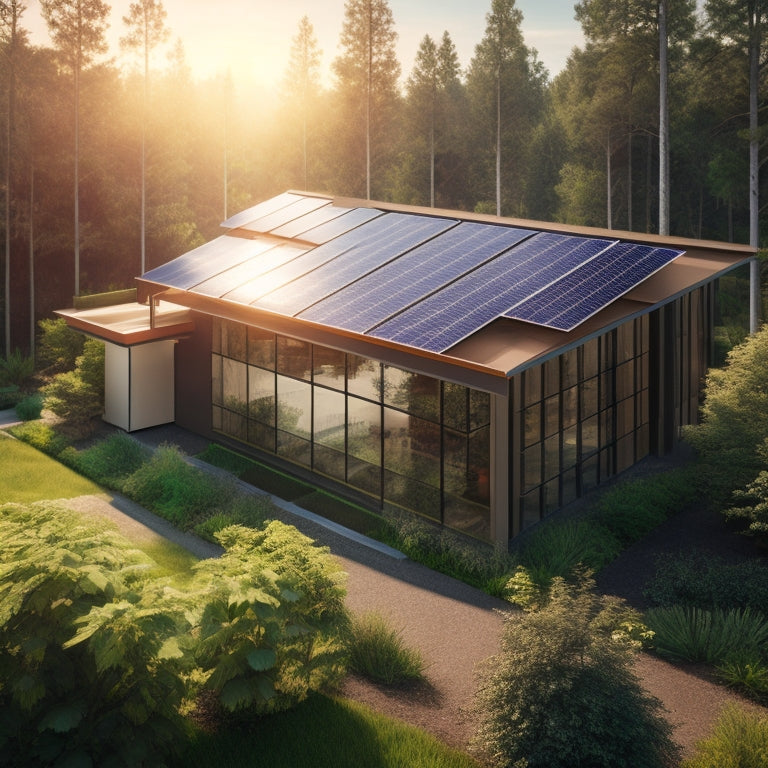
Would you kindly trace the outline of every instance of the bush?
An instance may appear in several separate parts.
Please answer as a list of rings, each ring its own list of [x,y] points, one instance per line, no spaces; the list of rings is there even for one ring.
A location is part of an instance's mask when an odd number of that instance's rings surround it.
[[[128,767],[158,763],[177,745],[184,731],[178,709],[184,690],[175,662],[165,651],[165,642],[177,631],[173,615],[161,611],[162,592],[143,576],[152,563],[114,533],[97,526],[54,502],[27,506],[7,505],[0,508],[0,687],[0,754],[14,766],[65,765],[107,765]]]
[[[104,343],[88,338],[84,345],[83,354],[77,358],[74,370],[58,374],[41,390],[45,398],[45,406],[64,421],[65,428],[75,433],[87,433],[92,428],[94,419],[102,415],[104,398]]]
[[[664,607],[675,605],[704,608],[710,610],[714,608],[743,608],[750,607],[768,616],[768,567],[762,559],[747,560],[737,563],[730,563],[707,552],[695,551],[660,556],[657,560],[655,575],[645,585],[644,594],[653,605]]]
[[[695,607],[672,606],[665,608],[650,609],[645,616],[645,621],[654,634],[654,648],[661,655],[692,662],[703,662],[715,665],[726,661],[733,653],[749,651],[759,652],[768,641],[768,620],[761,614],[750,609],[716,609],[709,611]]]
[[[58,457],[69,445],[68,440],[49,425],[42,422],[34,421],[12,427],[9,431],[14,437],[25,442],[52,457]]]
[[[691,502],[697,496],[696,483],[696,469],[684,467],[638,480],[621,483],[603,494],[598,502],[595,513],[598,521],[616,537],[624,548],[642,538],[672,515]]]
[[[682,768],[749,768],[764,768],[768,760],[768,718],[730,705],[724,710],[715,726],[712,736],[697,745],[695,756],[682,764]]]
[[[43,398],[38,392],[25,398],[15,405],[15,411],[19,419],[25,421],[29,421],[39,419],[43,408]]]
[[[199,522],[199,517],[207,517],[217,513],[235,498],[235,482],[227,483],[224,479],[215,478],[188,464],[175,446],[163,445],[153,452],[151,458],[123,482],[123,492],[141,505],[161,515],[179,527],[189,529]]]
[[[605,627],[612,624],[616,606],[611,604],[609,621],[604,617],[605,603],[593,593],[593,583],[587,579],[572,587],[559,577],[553,583],[548,603],[541,610],[506,615],[501,642],[501,652],[483,664],[476,703],[480,720],[476,741],[494,765],[534,768],[660,768],[672,765],[678,751],[670,736],[671,729],[660,713],[660,703],[645,693],[632,669],[633,645],[622,639],[617,641]]]
[[[312,541],[292,527],[273,520],[262,531],[236,526],[220,531],[217,537],[226,551],[221,558],[203,561],[196,568],[197,593],[193,599],[200,616],[187,641],[194,647],[194,659],[205,675],[205,688],[215,693],[222,707],[229,712],[267,713],[287,709],[305,699],[309,693],[339,682],[345,670],[343,634],[346,621],[344,575],[326,547],[315,547]]]
[[[712,491],[719,496],[747,484],[761,469],[757,449],[768,436],[768,326],[764,326],[759,332],[750,336],[728,354],[726,367],[719,369],[710,369],[706,381],[701,423],[686,430],[686,436],[707,464],[708,472],[704,474]]]
[[[64,372],[74,368],[78,357],[83,354],[85,339],[83,334],[71,329],[63,318],[43,319],[37,324],[41,332],[38,344],[37,356],[41,365],[48,368],[50,373]]]
[[[739,689],[745,695],[763,702],[768,698],[768,668],[762,654],[756,650],[746,650],[730,654],[723,663],[717,664],[717,675],[728,686]]]
[[[152,455],[152,451],[124,432],[115,432],[109,437],[86,449],[72,452],[67,458],[67,463],[82,474],[100,484],[115,490],[122,491],[124,483],[130,475],[138,471],[144,463],[149,461]]]
[[[6,386],[10,385],[22,387],[34,373],[34,361],[32,357],[24,357],[18,348],[12,352],[6,359],[0,358],[0,386]]]
[[[768,471],[763,470],[743,489],[734,490],[733,498],[736,503],[725,511],[726,518],[746,523],[748,532],[763,543],[768,542]],[[768,440],[761,447],[760,452],[764,459],[768,458]]]
[[[353,616],[350,620],[348,647],[350,669],[355,672],[376,682],[392,685],[421,679],[423,677],[424,663],[420,652],[404,645],[401,631],[391,627],[382,615],[376,612],[368,612],[363,614]]]

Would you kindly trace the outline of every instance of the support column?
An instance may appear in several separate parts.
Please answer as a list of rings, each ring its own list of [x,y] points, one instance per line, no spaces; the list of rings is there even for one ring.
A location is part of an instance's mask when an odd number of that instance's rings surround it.
[[[492,394],[491,399],[490,469],[491,473],[490,504],[490,532],[493,542],[507,546],[510,535],[509,523],[509,397]]]

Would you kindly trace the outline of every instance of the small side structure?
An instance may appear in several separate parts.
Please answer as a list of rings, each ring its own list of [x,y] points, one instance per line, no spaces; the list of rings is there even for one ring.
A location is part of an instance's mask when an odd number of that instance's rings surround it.
[[[479,539],[500,543],[647,457],[672,451],[684,426],[697,420],[701,384],[713,352],[713,328],[718,278],[749,261],[755,251],[747,246],[560,225],[287,191],[226,220],[220,237],[137,278],[138,303],[96,310],[61,310],[69,324],[108,342],[106,419],[130,431],[170,421],[359,499],[379,510],[409,511]]]

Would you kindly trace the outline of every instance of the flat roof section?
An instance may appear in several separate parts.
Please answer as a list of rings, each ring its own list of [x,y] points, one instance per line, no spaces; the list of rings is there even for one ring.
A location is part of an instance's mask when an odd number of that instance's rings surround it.
[[[190,310],[165,302],[160,302],[155,308],[153,323],[149,306],[136,303],[115,305],[85,310],[68,309],[58,310],[54,314],[64,318],[69,326],[84,333],[121,346],[131,346],[154,341],[181,338],[190,334],[195,328]]]

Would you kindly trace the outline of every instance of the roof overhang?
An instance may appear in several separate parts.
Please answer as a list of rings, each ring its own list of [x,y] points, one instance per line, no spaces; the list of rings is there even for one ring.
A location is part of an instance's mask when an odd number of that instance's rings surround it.
[[[63,318],[69,327],[99,339],[123,346],[132,346],[162,340],[178,339],[190,335],[194,329],[194,322],[190,311],[175,304],[161,302],[154,307],[135,303],[107,306],[84,310],[68,309],[57,310],[55,314]]]

